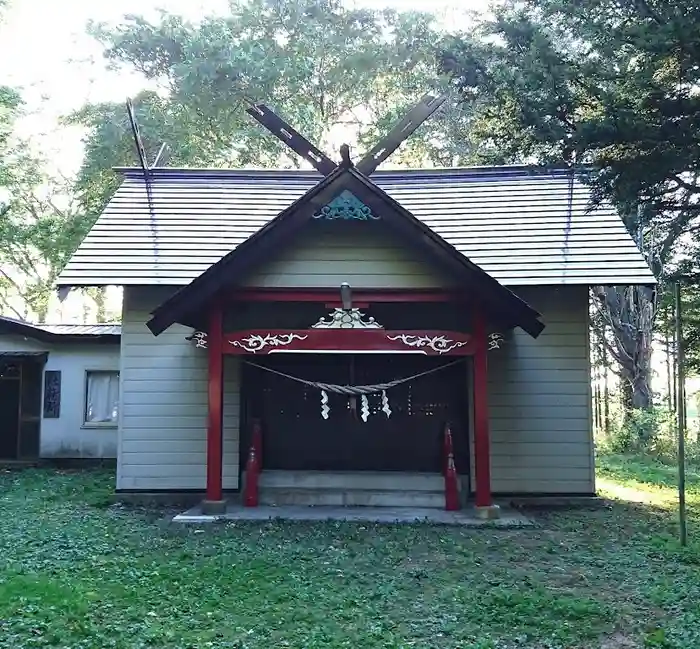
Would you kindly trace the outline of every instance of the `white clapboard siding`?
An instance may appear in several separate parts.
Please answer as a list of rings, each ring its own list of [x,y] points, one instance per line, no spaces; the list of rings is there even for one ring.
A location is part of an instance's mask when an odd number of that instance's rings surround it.
[[[334,231],[330,232],[325,223],[313,222],[305,227],[281,254],[243,280],[243,285],[263,287],[339,287],[344,281],[357,288],[437,288],[449,286],[449,281],[423,259],[424,254],[417,256],[412,249],[408,248],[379,221],[362,222],[332,223]]]
[[[204,490],[206,475],[207,375],[207,352],[184,339],[192,330],[175,324],[158,337],[153,336],[145,324],[154,308],[164,301],[174,289],[151,287],[126,287],[124,293],[123,320],[121,346],[121,385],[122,403],[120,419],[117,490]],[[227,356],[224,367],[224,413],[223,476],[225,489],[238,489],[239,470],[239,364],[237,359]]]
[[[586,287],[570,286],[518,289],[518,294],[541,312],[547,328],[536,341],[520,330],[510,333],[504,347],[489,353],[489,397],[491,440],[492,489],[496,493],[545,494],[591,494],[595,491],[594,479],[588,339],[588,300]],[[184,340],[191,330],[175,325],[156,338],[145,327],[150,311],[167,297],[167,290],[143,287],[125,289],[121,368],[123,402],[120,427],[118,489],[127,490],[203,490],[205,485],[207,392],[206,387],[206,353]],[[234,358],[225,359],[224,488],[238,487],[239,367]]]
[[[518,288],[518,295],[541,312],[546,328],[539,338],[533,339],[520,330],[512,331],[501,349],[489,352],[489,378],[488,387],[491,445],[492,489],[494,493],[539,494],[591,494],[595,492],[592,430],[588,330],[588,290],[583,286]]]

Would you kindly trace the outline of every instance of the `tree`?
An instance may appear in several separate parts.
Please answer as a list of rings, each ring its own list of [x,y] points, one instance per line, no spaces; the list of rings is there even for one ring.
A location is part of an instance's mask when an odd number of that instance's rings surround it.
[[[23,105],[20,95],[12,89],[0,86],[0,311],[24,319],[31,314],[42,322],[46,317],[52,288],[58,273],[87,231],[85,217],[72,206],[58,207],[64,201],[69,189],[65,184],[58,184],[46,176],[44,161],[33,155],[29,144],[14,137],[15,122],[23,115]]]
[[[135,98],[135,109],[149,153],[153,156],[162,142],[168,143],[170,165],[293,167],[300,161],[245,113],[250,102],[262,101],[270,106],[316,144],[330,153],[343,141],[360,148],[354,155],[361,154],[427,91],[448,86],[436,73],[439,47],[443,34],[436,28],[433,14],[347,8],[341,0],[232,0],[229,15],[192,24],[178,16],[162,13],[156,24],[131,15],[117,28],[93,24],[89,30],[105,46],[105,56],[111,66],[127,67],[142,73],[152,87]],[[89,127],[86,156],[76,187],[86,207],[96,214],[119,182],[111,170],[112,166],[135,164],[134,147],[124,107],[118,104],[89,105],[68,118]],[[412,138],[392,159],[392,163],[433,163],[449,165],[468,161],[471,154],[467,112],[452,108],[420,129],[422,138]]]
[[[68,200],[71,188],[62,178],[59,182],[47,176],[45,161],[32,153],[30,143],[17,138],[15,132],[17,121],[24,115],[25,107],[19,93],[11,88],[0,85],[0,312],[23,319],[33,317],[43,322],[46,318],[56,277],[90,227],[91,222],[73,201]],[[0,0],[0,19],[7,2]]]
[[[74,201],[67,200],[69,187],[42,176],[40,181],[33,175],[18,177],[5,187],[10,197],[0,223],[0,240],[2,247],[0,254],[0,306],[2,310],[22,319],[31,317],[43,323],[46,319],[55,281],[60,271],[87,232],[90,223]]]
[[[664,280],[673,270],[673,262],[697,231],[700,205],[700,97],[696,91],[700,75],[700,5],[690,0],[668,3],[661,0],[526,0],[508,3],[497,11],[495,20],[481,22],[478,40],[455,39],[444,51],[441,68],[452,76],[465,104],[474,107],[474,141],[480,143],[478,158],[490,162],[532,161],[572,165],[580,171],[593,190],[593,204],[606,199],[616,205],[630,233],[635,238],[657,276]],[[607,348],[619,363],[626,408],[651,406],[650,365],[652,329],[656,312],[655,292],[643,287],[598,287],[592,293],[613,334]]]

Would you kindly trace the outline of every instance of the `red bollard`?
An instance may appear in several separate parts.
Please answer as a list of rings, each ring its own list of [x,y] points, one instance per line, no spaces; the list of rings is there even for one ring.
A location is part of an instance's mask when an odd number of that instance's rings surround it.
[[[254,445],[251,445],[246,466],[245,491],[244,505],[247,507],[258,507],[258,477],[259,465],[258,456]]]
[[[443,475],[447,477],[449,466],[449,459],[452,455],[453,458],[453,445],[451,431],[449,425],[446,425],[443,437]]]
[[[246,467],[244,505],[246,507],[257,507],[259,502],[259,475],[261,471],[261,456],[262,434],[259,421],[255,421],[253,425],[253,432]]]
[[[459,491],[458,484],[458,479],[452,454],[448,459],[448,465],[445,477],[445,509],[448,511],[456,511],[460,509]]]

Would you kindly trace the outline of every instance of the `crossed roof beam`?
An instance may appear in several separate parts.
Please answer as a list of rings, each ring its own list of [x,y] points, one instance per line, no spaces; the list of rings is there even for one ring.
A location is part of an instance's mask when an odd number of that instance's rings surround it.
[[[424,96],[389,133],[383,138],[355,165],[356,169],[366,176],[371,175],[409,137],[442,106],[447,99],[446,95],[434,95],[429,93]],[[249,114],[291,149],[307,161],[326,177],[343,165],[352,164],[344,159],[340,164],[335,162],[263,103],[257,103],[245,110]]]

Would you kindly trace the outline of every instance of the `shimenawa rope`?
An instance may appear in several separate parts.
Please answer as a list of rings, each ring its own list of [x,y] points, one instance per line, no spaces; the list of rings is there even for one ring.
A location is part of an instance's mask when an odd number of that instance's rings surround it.
[[[307,380],[252,362],[246,360],[247,364],[260,369],[280,376],[309,386],[320,390],[338,394],[353,395],[364,395],[373,394],[387,390],[402,384],[440,371],[461,362],[464,359],[459,359],[432,369],[407,377],[384,383],[369,385],[355,386],[332,384]]]

